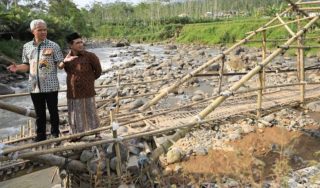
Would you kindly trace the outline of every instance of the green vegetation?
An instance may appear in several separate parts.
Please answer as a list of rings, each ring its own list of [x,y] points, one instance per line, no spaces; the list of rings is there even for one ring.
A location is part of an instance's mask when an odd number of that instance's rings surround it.
[[[45,20],[48,24],[48,35],[49,39],[56,41],[63,47],[65,46],[64,40],[64,36],[72,31],[78,31],[84,36],[89,38],[110,39],[127,39],[132,42],[149,42],[169,40],[173,39],[181,43],[225,44],[229,45],[245,37],[247,32],[253,31],[261,26],[277,13],[284,9],[284,5],[282,0],[240,0],[236,1],[232,0],[200,0],[196,1],[190,0],[178,1],[168,0],[164,1],[156,0],[145,1],[137,5],[117,1],[114,3],[100,3],[96,2],[85,8],[80,9],[70,0],[51,0],[35,2],[36,1],[24,1],[28,4],[21,5],[18,0],[13,1],[3,0],[0,4],[0,51],[8,56],[15,57],[19,56],[19,52],[14,52],[19,49],[24,42],[32,39],[32,35],[29,31],[29,24],[32,19],[41,18]],[[289,37],[288,32],[282,27],[279,29],[273,29],[267,32],[268,38],[276,39]],[[274,47],[278,45],[276,42],[268,43],[268,47]],[[260,46],[260,43],[250,43],[249,46]],[[261,40],[261,35],[258,35],[256,40]],[[288,25],[295,31],[294,25]],[[307,53],[316,53],[314,50]],[[312,42],[316,45],[316,40]],[[319,35],[315,32],[314,36]],[[7,40],[11,38],[15,40]]]

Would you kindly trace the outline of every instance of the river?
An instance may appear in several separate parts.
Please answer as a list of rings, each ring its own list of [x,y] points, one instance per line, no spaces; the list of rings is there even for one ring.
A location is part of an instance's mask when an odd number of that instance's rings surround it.
[[[162,58],[170,55],[164,54],[164,46],[154,46],[143,44],[134,44],[129,47],[119,47],[121,48],[108,47],[88,49],[90,51],[94,53],[99,57],[103,70],[110,68],[114,65],[118,65],[126,63],[133,60],[135,58],[142,58],[132,53],[137,50],[146,52],[150,55],[154,56],[157,58]],[[19,132],[22,125],[26,125],[28,120],[33,118],[31,118],[21,115],[15,113],[0,109],[0,137],[6,137],[9,135],[13,135]],[[7,103],[28,108],[33,110],[33,106],[29,95],[27,96],[7,98],[1,100]],[[27,92],[26,86],[28,81],[21,81],[23,82],[13,84],[12,87],[17,93],[23,93]],[[66,89],[66,73],[62,70],[58,70],[58,77],[60,84],[60,89]],[[65,93],[61,92],[59,95],[59,100],[63,101],[65,98]],[[109,75],[105,74],[98,79],[103,79]]]

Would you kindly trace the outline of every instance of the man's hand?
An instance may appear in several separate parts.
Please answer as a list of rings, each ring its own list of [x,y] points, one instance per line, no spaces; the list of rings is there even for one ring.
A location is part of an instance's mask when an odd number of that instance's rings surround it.
[[[74,60],[75,59],[79,57],[77,56],[73,56],[71,55],[71,51],[69,51],[69,52],[66,57],[65,57],[63,62],[66,63],[67,63]]]
[[[17,72],[17,68],[18,70],[16,63],[12,63],[11,65],[7,67],[7,70],[14,73]]]

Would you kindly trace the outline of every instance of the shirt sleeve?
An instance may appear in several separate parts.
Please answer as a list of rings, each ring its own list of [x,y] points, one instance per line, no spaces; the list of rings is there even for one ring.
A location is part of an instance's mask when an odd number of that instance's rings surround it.
[[[23,46],[22,57],[22,63],[25,64],[29,65],[29,59],[27,55],[27,46],[25,45]]]
[[[97,79],[101,76],[102,70],[100,62],[98,57],[94,54],[92,54],[92,58],[90,59],[92,59],[91,64],[94,72],[95,78],[96,79]]]
[[[63,54],[59,45],[57,44],[55,45],[54,45],[53,49],[54,53],[53,54],[53,59],[55,63],[62,62],[64,58],[63,59]]]

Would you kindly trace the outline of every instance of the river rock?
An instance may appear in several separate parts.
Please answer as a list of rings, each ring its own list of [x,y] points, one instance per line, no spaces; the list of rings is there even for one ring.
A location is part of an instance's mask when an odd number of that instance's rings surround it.
[[[166,157],[167,155],[167,163],[170,164],[180,161],[182,157],[181,151],[177,148],[174,148],[168,151]]]
[[[320,101],[316,101],[312,102],[306,105],[308,109],[309,109],[315,112],[320,112]]]
[[[12,89],[10,89],[12,88],[4,84],[2,84],[0,82],[0,95],[13,94],[16,92]]]
[[[81,155],[80,157],[80,161],[85,163],[86,162],[93,158],[94,156],[94,154],[89,150],[84,150]]]
[[[144,105],[144,101],[141,99],[137,99],[132,103],[130,104],[128,108],[130,109],[128,110],[132,110],[140,107]]]

